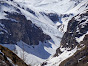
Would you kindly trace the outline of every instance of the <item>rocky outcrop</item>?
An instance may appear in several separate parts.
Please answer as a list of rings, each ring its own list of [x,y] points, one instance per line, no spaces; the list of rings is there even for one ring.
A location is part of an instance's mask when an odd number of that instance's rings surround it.
[[[80,45],[80,43],[79,41],[78,43],[79,39],[78,40],[77,42],[77,38],[80,38],[81,37],[87,33],[88,29],[88,10],[87,10],[82,13],[77,15],[70,20],[68,24],[67,30],[63,36],[61,42],[60,48],[57,49],[55,55],[53,56],[59,56],[57,55],[62,53],[60,49],[61,48],[71,48],[68,50],[71,50],[75,48],[75,47]]]
[[[2,55],[4,54],[0,52],[0,66],[12,66],[12,65],[9,61],[5,55]]]
[[[4,12],[8,15],[5,16],[9,19],[0,19],[0,43],[5,44],[17,44],[15,43],[21,40],[30,45],[38,45],[40,40],[42,43],[43,41],[48,40],[51,38],[49,36],[44,34],[42,30],[34,24],[29,20],[26,19],[25,16],[18,13],[14,13]]]
[[[50,13],[46,14],[52,21],[56,23],[56,22],[60,21],[61,17],[59,17],[59,15],[55,13]]]
[[[17,5],[16,3],[17,7],[14,6],[10,4],[9,5],[7,1],[0,1],[0,12],[4,14],[6,15],[4,15],[5,19],[0,17],[0,43],[3,44],[16,44],[16,42],[19,42],[21,40],[26,43],[30,45],[38,45],[40,40],[41,42],[52,39],[50,38],[51,37],[43,33],[42,29],[41,29],[34,24],[33,24],[31,20],[27,20],[25,16],[22,14],[20,9],[18,9],[22,7],[18,4]],[[35,12],[28,8],[26,8],[27,11],[34,15],[35,15]],[[8,10],[3,9],[5,8],[8,8]],[[11,10],[13,11],[9,11],[9,9]],[[23,7],[22,9],[24,9]]]
[[[67,47],[72,49],[80,43],[76,40],[76,38],[80,38],[82,36],[87,33],[88,29],[88,19],[87,21],[88,17],[88,11],[86,11],[86,12],[78,15],[74,17],[69,21],[67,31],[64,35],[61,42],[61,46],[63,47]]]
[[[63,61],[60,65],[61,66],[88,66],[88,33],[84,38],[82,42],[81,41],[80,45],[83,44],[84,44],[84,48],[83,45],[80,50],[77,51],[74,55],[67,59]]]
[[[11,50],[9,50],[9,49],[0,45],[0,66],[14,66],[14,65],[17,65],[17,66],[28,66],[23,60],[20,59],[17,55],[12,52]],[[30,66],[30,65],[29,66]]]
[[[62,62],[61,62],[59,66],[88,66],[88,32],[87,34],[88,30],[88,10],[87,10],[85,11],[82,13],[81,13],[74,17],[69,21],[67,30],[62,39],[60,48],[58,48],[56,51],[56,54],[53,56],[59,56],[57,55],[62,53],[60,49],[61,47],[62,48],[71,48],[67,50],[69,51],[75,48],[76,46],[78,49],[73,55]],[[84,38],[81,38],[82,37]]]

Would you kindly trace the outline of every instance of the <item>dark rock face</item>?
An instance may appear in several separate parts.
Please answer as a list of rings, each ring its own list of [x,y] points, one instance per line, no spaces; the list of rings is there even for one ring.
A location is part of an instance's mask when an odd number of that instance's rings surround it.
[[[55,23],[59,22],[62,23],[63,23],[62,20],[62,18],[69,17],[69,16],[73,16],[73,14],[63,14],[59,15],[55,13],[46,13],[48,14],[44,14],[46,15]]]
[[[61,18],[62,17],[55,13],[49,13],[39,12],[43,15],[49,16],[47,17],[51,19],[51,21],[53,21],[55,23],[59,21],[61,23],[62,23]]]
[[[65,33],[62,39],[61,43],[61,47],[68,48],[66,47],[72,48],[70,50],[77,46],[77,47],[81,49],[79,50],[77,50],[75,54],[74,52],[74,55],[73,55],[67,59],[62,62],[61,63],[59,66],[88,66],[88,33],[87,35],[88,27],[88,10],[87,10],[83,13],[79,14],[76,16],[72,18],[68,24],[67,32]],[[82,36],[85,35],[83,40],[80,42],[77,41],[76,38],[80,38]],[[57,51],[58,53],[56,53],[55,56],[59,56],[58,55],[59,52],[60,54],[60,48],[58,48]]]
[[[60,65],[61,66],[88,66],[88,33],[84,38],[82,42],[79,44],[84,44],[86,46],[83,47],[82,45],[83,48],[82,49],[77,51],[74,55],[67,59],[63,61]]]
[[[0,66],[16,66],[14,65],[21,66],[28,66],[24,61],[20,59],[17,55],[7,48],[2,46],[1,44],[0,46]],[[29,66],[30,66],[30,65],[29,64]]]
[[[26,19],[25,16],[17,13],[13,13],[5,12],[7,15],[6,17],[9,19],[1,19],[0,22],[0,43],[4,44],[8,44],[6,43],[10,44],[14,44],[19,41],[21,40],[28,44],[33,45],[38,45],[40,40],[42,43],[43,41],[48,40],[51,38],[49,36],[44,34],[42,30],[40,28],[33,24],[32,23],[31,21]]]
[[[61,46],[64,47],[68,47],[72,49],[79,44],[76,40],[76,38],[78,38],[83,35],[87,33],[88,29],[88,20],[87,22],[88,16],[88,11],[85,12],[87,13],[83,13],[78,15],[74,17],[69,21],[67,31],[64,35],[61,42]]]
[[[46,15],[53,21],[54,22],[60,21],[58,20],[60,19],[59,15],[58,15],[54,13],[50,13]]]
[[[8,60],[6,56],[1,53],[0,54],[0,66],[13,66]]]

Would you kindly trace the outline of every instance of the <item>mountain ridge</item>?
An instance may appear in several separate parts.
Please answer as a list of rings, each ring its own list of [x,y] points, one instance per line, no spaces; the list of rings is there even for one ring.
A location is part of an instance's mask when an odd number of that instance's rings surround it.
[[[85,12],[88,8],[88,1],[86,0],[51,0],[29,0],[1,0],[0,3],[0,37],[1,45],[2,45],[10,49],[14,52],[21,58],[24,60],[24,59],[22,56],[24,53],[25,57],[25,63],[30,64],[33,66],[36,65],[34,66],[41,65],[44,61],[45,65],[50,64],[50,66],[53,66],[53,64],[57,66],[58,65],[64,60],[71,56],[72,55],[77,51],[77,47],[76,47],[79,43],[83,39],[86,34],[87,30],[87,25],[84,25],[87,23],[86,18],[87,20],[87,16],[84,15],[84,10]],[[85,29],[84,29],[79,26],[86,27]],[[80,30],[82,34],[78,34],[80,33]],[[78,32],[75,31],[78,30]],[[74,35],[73,36],[73,37],[70,36]],[[66,55],[66,56],[64,55],[65,53]],[[58,61],[55,60],[58,59]],[[85,24],[82,23],[84,22]],[[64,56],[63,58],[61,57]],[[54,54],[54,58],[53,56]],[[29,59],[30,57],[30,61]],[[81,16],[83,17],[80,17]]]

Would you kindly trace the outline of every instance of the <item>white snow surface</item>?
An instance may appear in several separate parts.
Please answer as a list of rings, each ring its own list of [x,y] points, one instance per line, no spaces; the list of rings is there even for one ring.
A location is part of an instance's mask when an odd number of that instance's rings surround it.
[[[63,53],[56,57],[51,58],[46,61],[47,63],[48,64],[44,66],[59,66],[60,63],[64,60],[68,58],[74,54],[77,50],[77,48],[76,46],[73,50],[69,51],[66,51],[69,49],[65,49]],[[63,49],[63,48],[62,47],[62,49]]]
[[[83,40],[86,34],[87,36],[88,32],[87,31],[87,33],[83,35],[78,38],[76,36],[76,41],[80,43],[82,40],[83,42]]]
[[[74,1],[66,0],[13,0],[16,2],[21,3],[22,1],[23,5],[25,2],[27,7],[28,6],[31,8],[33,8],[39,11],[46,12],[48,13],[53,12],[62,13],[67,12],[67,11],[75,6],[75,2]],[[70,6],[69,7],[69,5],[70,5]]]
[[[31,20],[34,24],[41,28],[45,34],[49,35],[52,39],[46,42],[47,43],[41,43],[40,41],[39,45],[35,46],[30,46],[26,44],[21,41],[16,44],[18,45],[8,44],[3,44],[3,46],[7,47],[15,52],[19,57],[23,59],[22,56],[23,53],[25,56],[25,61],[27,64],[31,64],[32,66],[36,65],[36,66],[40,64],[49,58],[50,58],[48,62],[48,66],[56,66],[52,64],[54,64],[59,65],[60,63],[61,62],[72,55],[76,52],[76,48],[71,51],[64,50],[64,52],[59,56],[51,59],[51,56],[55,54],[56,50],[60,45],[60,42],[62,37],[64,33],[63,33],[57,29],[57,25],[61,25],[60,24],[59,22],[55,24],[54,22],[49,19],[50,18],[45,15],[43,15],[39,12],[50,13],[57,13],[58,15],[69,14],[71,13],[75,15],[67,17],[61,19],[63,23],[64,27],[64,32],[66,32],[68,23],[69,20],[74,16],[86,9],[88,9],[88,7],[83,6],[84,4],[86,5],[88,4],[88,0],[84,0],[81,2],[81,0],[78,0],[82,3],[80,3],[77,5],[75,5],[76,1],[72,0],[13,0],[13,2],[9,1],[4,1],[10,5],[14,6],[15,7],[0,6],[0,19],[8,19],[4,16],[8,14],[3,13],[5,12],[3,11],[13,12],[17,12],[14,7],[18,8],[19,10],[20,8],[21,13],[28,19],[26,20]],[[35,15],[26,10],[28,8],[34,11],[35,13]],[[17,5],[18,3],[20,6],[19,8]],[[21,8],[23,7],[24,9]],[[3,1],[5,0],[1,0]]]
[[[43,42],[45,43],[40,42],[39,45],[32,46],[28,45],[21,41],[19,42],[16,43],[18,44],[0,44],[8,48],[18,55],[18,57],[19,57],[24,60],[27,64],[31,64],[32,66],[36,65],[36,66],[44,62],[46,59],[55,54],[56,48],[59,48],[52,42],[54,41],[51,40],[47,41],[45,42],[47,43]],[[23,58],[23,56],[24,56],[24,57]]]

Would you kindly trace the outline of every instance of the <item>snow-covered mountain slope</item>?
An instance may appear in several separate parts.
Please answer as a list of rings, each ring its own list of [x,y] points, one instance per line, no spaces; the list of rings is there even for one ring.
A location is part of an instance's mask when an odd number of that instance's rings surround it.
[[[64,52],[60,54],[60,55],[56,57],[50,58],[41,65],[44,66],[42,65],[47,66],[59,66],[60,63],[64,60],[68,58],[74,54],[77,50],[77,48],[76,46],[73,50],[70,51],[66,51],[70,48],[64,49],[66,48],[62,48],[60,49],[64,51]],[[46,63],[46,64],[45,65],[45,63]]]
[[[27,0],[13,0],[16,2],[22,3],[24,5],[26,2],[26,6],[27,6],[33,9],[33,8],[41,12],[45,12],[50,13],[54,12],[55,14],[55,12],[58,13],[64,13],[78,5],[82,0],[29,0],[31,1]]]
[[[9,45],[10,47],[10,43],[11,44],[15,44],[21,40],[30,45],[32,45],[31,47],[33,48],[28,47],[28,45],[26,45],[27,49],[25,50],[26,52],[24,53],[28,54],[27,60],[25,62],[28,64],[32,64],[32,65],[41,63],[46,59],[50,57],[51,55],[55,54],[56,49],[59,47],[62,35],[64,34],[59,31],[58,30],[56,25],[45,15],[40,14],[37,10],[35,11],[33,11],[25,6],[23,9],[21,6],[21,4],[13,1],[0,1],[1,8],[0,11],[0,15],[3,15],[0,17],[1,27],[1,43],[2,41],[1,45],[2,44],[10,49]],[[49,38],[48,37],[43,35],[45,34],[49,35],[52,39],[51,40],[45,39],[46,38],[45,37]],[[15,49],[18,53],[17,54],[20,58],[21,56],[19,55],[20,53],[19,49]],[[17,48],[13,45],[11,46],[12,48],[12,52],[14,49],[15,48]],[[20,44],[20,48],[22,51],[22,46],[23,46],[21,42]],[[31,43],[30,41],[28,37],[29,37],[32,36],[31,39]],[[39,46],[34,46],[34,45],[38,45]],[[35,57],[35,59],[31,59],[33,58]],[[31,19],[32,23],[30,22]],[[44,40],[42,40],[43,38],[44,38]],[[36,43],[40,42],[39,43],[39,44]],[[26,20],[25,18],[26,16]],[[28,19],[29,21],[27,21]],[[21,29],[20,27],[21,25]],[[36,27],[37,26],[39,27]],[[32,62],[34,63],[31,63]]]
[[[80,5],[78,5],[72,9],[67,12],[68,13],[73,13],[77,15],[79,13],[80,13],[85,10],[88,9],[88,0],[84,0],[80,3],[78,4]]]
[[[21,41],[19,42],[16,43],[18,44],[0,44],[8,48],[18,55],[18,57],[19,57],[25,61],[28,65],[31,64],[33,66],[35,65],[36,66],[42,63],[48,58],[52,55],[56,54],[55,53],[56,47],[52,47],[53,44],[47,43],[51,41],[46,41],[46,43],[44,43],[40,42],[39,45],[32,46],[28,45]]]
[[[60,47],[60,42],[65,31],[66,33],[67,29],[68,21],[73,17],[79,13],[87,9],[88,9],[88,1],[86,0],[1,0],[0,3],[0,26],[1,30],[0,35],[1,41],[5,42],[1,44],[4,44],[2,45],[7,47],[13,51],[15,50],[15,52],[20,58],[25,59],[21,57],[22,52],[28,58],[24,61],[28,64],[35,65],[37,65],[43,62],[50,57],[55,54],[57,48]],[[12,36],[11,38],[7,38],[9,37],[7,35]],[[68,53],[67,55],[70,53],[68,51]],[[3,36],[4,34],[4,38],[3,39]],[[67,58],[69,56],[65,57]],[[8,26],[7,24],[8,21]],[[10,30],[7,29],[9,28]],[[16,39],[12,39],[13,38],[14,38]],[[9,47],[11,46],[12,48]],[[12,41],[14,40],[14,42]],[[12,44],[14,43],[14,45]],[[11,28],[13,29],[10,29]],[[28,44],[30,45],[27,45]]]
[[[88,55],[87,52],[88,54],[88,49],[87,51],[88,47],[88,42],[87,44],[88,40],[88,10],[86,10],[82,12],[71,19],[68,24],[68,28],[66,32],[62,38],[61,42],[61,46],[57,49],[56,54],[53,56],[56,56],[49,59],[41,65],[48,66],[56,66],[60,65],[61,66],[66,66],[64,65],[68,66],[72,66],[76,65],[77,66],[82,66],[80,65],[84,66],[87,66],[88,65],[86,61],[88,61],[87,59]]]
[[[62,47],[64,44],[64,48],[65,46],[68,47],[72,49],[73,48],[82,41],[83,41],[84,36],[87,34],[88,28],[88,10],[86,10],[82,12],[74,17],[69,21],[67,31],[64,35],[62,40],[61,43]],[[72,37],[71,38],[71,36],[72,36]],[[69,38],[66,38],[67,37]],[[68,41],[68,39],[69,39],[69,40]],[[69,44],[69,45],[68,46],[68,44]]]

